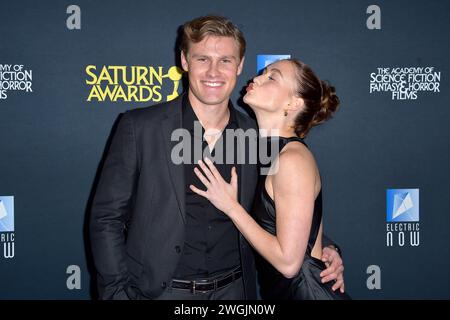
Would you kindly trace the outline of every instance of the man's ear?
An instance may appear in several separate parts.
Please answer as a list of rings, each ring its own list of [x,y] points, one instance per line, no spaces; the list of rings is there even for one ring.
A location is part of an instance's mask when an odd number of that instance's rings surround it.
[[[238,66],[237,73],[238,77],[242,72],[244,63],[245,57],[242,57],[242,58]]]
[[[184,71],[188,72],[188,65],[187,58],[184,52],[185,51],[181,51],[181,61],[182,67]]]

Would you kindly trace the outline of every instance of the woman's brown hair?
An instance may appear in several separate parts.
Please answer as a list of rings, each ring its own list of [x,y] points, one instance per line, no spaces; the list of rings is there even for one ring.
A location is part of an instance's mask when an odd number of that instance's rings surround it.
[[[297,80],[296,94],[304,100],[304,108],[298,115],[295,120],[294,125],[295,132],[299,137],[303,138],[307,135],[311,128],[324,122],[331,118],[333,114],[338,108],[340,104],[339,98],[336,94],[335,88],[328,83],[320,80],[308,65],[296,59],[287,59],[295,65]]]

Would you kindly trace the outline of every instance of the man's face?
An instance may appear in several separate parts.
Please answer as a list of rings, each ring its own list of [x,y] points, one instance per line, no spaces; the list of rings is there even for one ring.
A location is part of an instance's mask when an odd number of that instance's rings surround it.
[[[198,43],[191,43],[188,54],[181,52],[181,60],[184,71],[188,71],[189,81],[189,96],[191,104],[195,105],[212,106],[227,106],[229,98],[236,84],[237,76],[241,73],[244,59],[240,60],[238,44],[232,37],[224,37],[208,36]]]

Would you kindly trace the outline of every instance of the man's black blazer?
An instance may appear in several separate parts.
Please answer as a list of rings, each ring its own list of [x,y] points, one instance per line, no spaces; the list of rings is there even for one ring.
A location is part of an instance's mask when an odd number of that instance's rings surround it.
[[[179,261],[185,237],[185,186],[183,165],[176,165],[171,160],[172,147],[180,142],[171,140],[172,131],[182,127],[182,95],[175,100],[157,105],[125,112],[119,122],[103,167],[92,206],[90,225],[90,235],[95,265],[97,270],[99,294],[100,299],[123,299],[144,297],[152,299],[160,295],[171,279]],[[241,234],[239,242],[246,298],[256,299],[256,286],[254,262],[252,249]],[[257,166],[253,164],[241,165],[241,173],[239,179],[239,201],[248,212],[251,208],[257,181]],[[240,128],[246,130],[251,128],[256,129],[256,121],[237,111],[237,120]]]

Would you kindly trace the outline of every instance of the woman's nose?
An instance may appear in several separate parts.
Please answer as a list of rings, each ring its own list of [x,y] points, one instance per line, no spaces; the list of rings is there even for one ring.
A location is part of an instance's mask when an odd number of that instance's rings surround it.
[[[257,84],[258,86],[260,84],[261,80],[261,76],[257,76],[253,78],[253,83]]]

